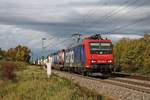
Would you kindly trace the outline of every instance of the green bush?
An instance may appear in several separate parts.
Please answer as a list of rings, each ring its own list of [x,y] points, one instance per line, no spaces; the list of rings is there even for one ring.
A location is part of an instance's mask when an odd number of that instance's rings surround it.
[[[150,35],[146,34],[145,34],[143,38],[137,39],[128,39],[126,38],[122,39],[116,43],[114,47],[115,63],[117,67],[118,70],[122,71],[131,72],[131,73],[133,72],[137,73],[137,72],[142,74],[146,74],[150,73]]]

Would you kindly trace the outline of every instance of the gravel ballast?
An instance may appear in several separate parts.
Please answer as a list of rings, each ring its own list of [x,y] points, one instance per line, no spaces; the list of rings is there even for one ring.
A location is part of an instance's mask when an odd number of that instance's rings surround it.
[[[62,72],[54,70],[52,72],[55,74],[59,75],[58,76],[66,78],[72,81],[82,87],[88,88],[90,90],[98,93],[99,94],[110,97],[111,98],[115,100],[150,100],[150,94],[141,92],[134,90],[119,86],[110,84],[108,83],[102,82],[104,81],[93,80],[83,77],[71,74],[64,72]]]

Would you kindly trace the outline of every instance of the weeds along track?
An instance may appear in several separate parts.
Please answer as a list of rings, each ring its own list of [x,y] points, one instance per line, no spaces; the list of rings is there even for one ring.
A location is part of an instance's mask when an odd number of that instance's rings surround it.
[[[93,81],[99,81],[103,83],[107,83],[109,84],[118,86],[123,87],[128,89],[132,89],[132,90],[145,93],[150,94],[150,82],[148,80],[140,79],[142,80],[135,78],[136,79],[132,78],[126,78],[128,77],[124,78],[120,78],[116,77],[114,78],[102,79],[97,77],[93,77],[85,76],[77,74],[65,72],[62,72],[68,74],[68,75],[71,74],[72,76],[76,76],[80,78],[81,76],[83,80],[83,78],[88,79],[89,79]]]

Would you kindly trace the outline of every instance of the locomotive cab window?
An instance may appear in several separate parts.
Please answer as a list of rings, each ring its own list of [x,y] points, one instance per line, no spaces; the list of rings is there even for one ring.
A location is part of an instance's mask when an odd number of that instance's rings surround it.
[[[102,43],[98,42],[94,42],[90,43],[90,53],[93,54],[112,54],[112,43],[108,42],[100,42]]]

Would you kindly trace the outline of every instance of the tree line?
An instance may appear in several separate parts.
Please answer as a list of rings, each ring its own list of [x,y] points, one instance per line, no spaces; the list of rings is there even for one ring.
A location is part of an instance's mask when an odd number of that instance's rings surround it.
[[[30,55],[31,51],[28,47],[19,45],[17,47],[8,49],[9,50],[4,50],[0,49],[0,60],[4,60],[17,61],[29,62],[30,58]]]
[[[117,42],[114,46],[114,51],[115,63],[117,70],[122,71],[133,72],[146,73],[144,74],[149,73],[150,73],[150,35],[148,34],[144,34],[144,37],[139,39],[132,39],[124,38]]]

